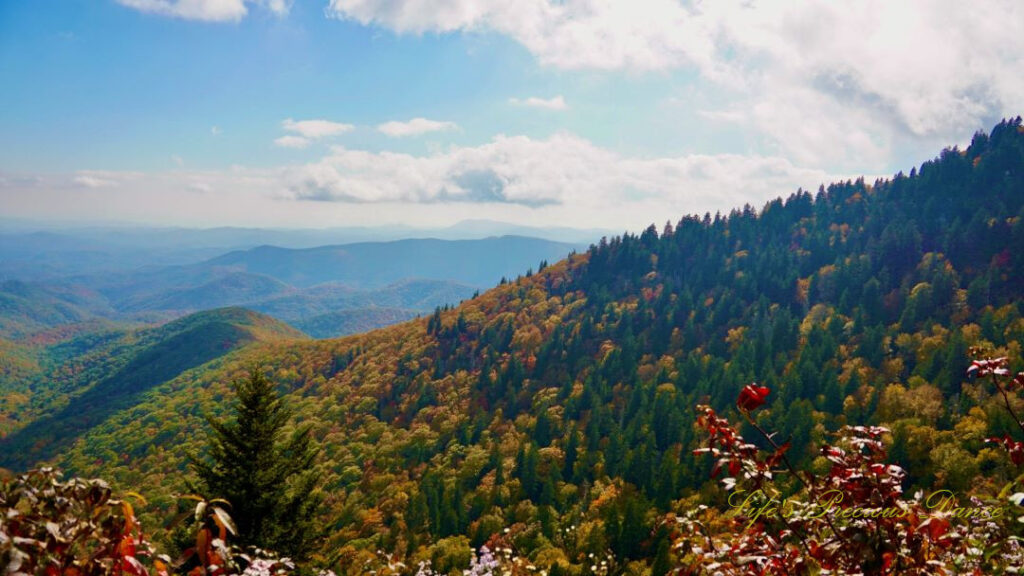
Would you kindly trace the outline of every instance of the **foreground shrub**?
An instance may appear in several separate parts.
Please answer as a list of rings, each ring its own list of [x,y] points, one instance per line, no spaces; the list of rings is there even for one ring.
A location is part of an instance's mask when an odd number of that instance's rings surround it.
[[[737,411],[760,436],[762,448],[744,439],[729,421],[707,406],[700,406],[698,424],[707,434],[707,446],[696,451],[716,458],[711,476],[721,476],[731,510],[722,516],[703,505],[676,519],[675,548],[685,574],[758,575],[798,575],[802,574],[869,575],[1020,574],[1024,569],[1024,550],[1020,538],[1024,492],[1012,493],[1019,482],[1010,483],[998,496],[963,498],[949,491],[903,494],[904,469],[888,462],[883,439],[890,431],[881,427],[844,427],[835,443],[820,448],[828,464],[827,473],[816,475],[794,469],[787,456],[789,443],[780,443],[757,423],[751,414],[765,403],[769,388],[749,384],[737,398]],[[1013,409],[1009,396],[1024,388],[1024,373],[1011,376],[1005,358],[975,360],[967,374],[987,380],[1002,397],[1006,409],[1024,433],[1024,424]],[[1014,464],[1024,465],[1024,444],[1008,436],[988,440],[1004,447]]]
[[[150,565],[156,574],[167,574],[169,560],[155,556],[153,547],[145,538],[128,500],[113,498],[111,488],[101,480],[85,480],[77,477],[63,482],[60,473],[51,468],[42,468],[0,483],[0,564],[6,565],[6,573],[88,576],[104,574],[149,575],[146,565]]]
[[[273,553],[252,548],[244,550],[230,543],[237,530],[225,508],[226,502],[187,497],[197,502],[191,517],[194,542],[175,563],[167,555],[158,555],[137,521],[129,497],[145,503],[141,496],[128,492],[128,498],[115,498],[110,487],[103,480],[74,478],[62,482],[60,472],[52,468],[40,468],[0,483],[0,566],[5,566],[5,575],[36,574],[51,576],[99,576],[103,575],[164,576],[174,572],[198,576],[265,576],[294,573],[297,567],[287,558],[277,558]]]

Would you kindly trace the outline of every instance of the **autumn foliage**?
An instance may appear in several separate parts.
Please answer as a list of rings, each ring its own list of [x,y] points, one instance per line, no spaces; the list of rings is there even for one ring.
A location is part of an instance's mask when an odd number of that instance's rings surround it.
[[[102,480],[75,478],[63,481],[60,473],[52,468],[40,468],[0,484],[0,560],[9,575],[82,576],[166,576],[172,572],[193,576],[210,576],[290,574],[295,572],[295,565],[286,558],[278,558],[271,552],[251,548],[245,551],[233,543],[237,530],[227,510],[228,502],[185,496],[184,500],[197,502],[193,510],[189,510],[192,521],[192,544],[174,561],[165,554],[158,554],[155,545],[148,539],[136,517],[130,499],[145,504],[141,496],[130,492],[126,498],[116,498],[110,486]]]
[[[695,451],[716,458],[712,476],[723,475],[721,483],[729,492],[728,503],[732,508],[723,519],[704,506],[676,518],[676,550],[682,561],[681,574],[764,575],[828,574],[857,575],[1014,574],[1024,565],[1024,551],[1019,538],[1023,517],[1018,507],[1024,499],[1018,481],[1008,485],[997,495],[962,495],[946,490],[908,495],[903,492],[906,474],[902,467],[889,462],[885,440],[891,430],[876,426],[847,426],[838,433],[836,441],[819,449],[828,466],[821,475],[795,469],[785,456],[790,444],[780,444],[757,424],[750,412],[761,406],[769,388],[752,384],[743,388],[736,403],[742,415],[760,436],[761,447],[745,440],[734,426],[708,406],[700,406],[698,424],[707,435],[707,446]],[[986,382],[1002,395],[1008,412],[1024,432],[1024,423],[1016,415],[1009,395],[1024,388],[1024,372],[1011,375],[1006,357],[973,361],[967,373]],[[988,440],[1004,447],[1015,465],[1021,465],[1024,445],[1008,436]]]
[[[48,576],[88,576],[106,574],[141,576],[151,574],[167,574],[167,561],[156,557],[152,546],[146,539],[129,500],[115,498],[109,486],[101,480],[86,480],[78,478],[62,481],[58,472],[50,467],[32,471],[0,486],[0,563],[5,564],[7,574],[44,574]],[[152,565],[152,573],[145,566]]]

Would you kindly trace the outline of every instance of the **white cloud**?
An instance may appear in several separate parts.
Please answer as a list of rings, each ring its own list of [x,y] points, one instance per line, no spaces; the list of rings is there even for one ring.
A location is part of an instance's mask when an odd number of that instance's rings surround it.
[[[328,15],[405,33],[493,32],[504,35],[523,45],[543,65],[566,69],[647,71],[680,69],[696,71],[721,107],[717,121],[741,122],[794,160],[858,167],[888,156],[896,141],[923,141],[926,148],[939,147],[1005,117],[1018,115],[1024,98],[1024,75],[1015,72],[1024,56],[1024,5],[1016,0],[994,0],[977,4],[960,0],[869,1],[851,4],[820,0],[720,0],[690,4],[671,0],[646,0],[640,3],[621,0],[439,0],[428,2],[421,0],[330,0]]]
[[[564,132],[541,141],[522,136],[499,136],[488,143],[473,147],[455,147],[426,157],[392,152],[372,152],[336,147],[324,159],[285,171],[285,183],[295,199],[357,203],[459,203],[514,204],[543,210],[553,206],[604,212],[637,203],[660,206],[660,211],[679,216],[685,213],[728,209],[748,202],[759,204],[772,197],[788,195],[801,186],[812,189],[829,180],[829,175],[819,170],[804,169],[778,157],[726,155],[696,155],[660,158],[625,157]]]
[[[1024,56],[1024,6],[1015,2],[993,2],[972,5],[944,0],[924,0],[913,3],[877,1],[853,5],[813,2],[793,6],[758,3],[749,8],[724,8],[714,3],[723,36],[716,58],[735,99],[726,106],[747,111],[744,121],[772,139],[782,152],[801,162],[827,161],[877,165],[891,155],[891,148],[896,140],[924,140],[929,153],[994,123],[998,118],[1019,113],[1015,108],[1024,100],[1024,77],[1004,73]],[[725,57],[726,49],[736,54],[731,60]]]
[[[290,118],[282,121],[282,128],[286,131],[295,133],[282,136],[274,140],[275,145],[286,148],[301,149],[308,147],[313,141],[345,133],[354,129],[354,125],[319,119],[296,121]]]
[[[37,175],[11,174],[0,171],[0,188],[18,188],[26,190],[45,185],[46,181],[42,176]]]
[[[298,136],[290,135],[285,135],[274,140],[275,145],[281,147],[297,149],[301,149],[305,148],[309,145],[310,141],[309,139]]]
[[[307,139],[318,139],[342,134],[350,131],[354,129],[354,125],[319,119],[298,121],[293,120],[289,118],[282,122],[282,128],[287,131],[294,132]]]
[[[211,135],[215,136],[219,136],[222,132],[222,129],[218,126],[215,125],[211,127],[210,131]]]
[[[693,52],[700,52],[705,38],[688,19],[690,13],[673,0],[645,0],[642,4],[619,1],[571,0],[563,2],[552,0],[522,0],[518,2],[506,2],[502,0],[444,0],[428,2],[421,0],[398,0],[387,2],[375,2],[371,0],[331,0],[326,12],[334,17],[382,26],[400,33],[446,32],[488,30],[507,35],[522,44],[544,63],[565,68],[591,68],[612,69],[625,67],[651,69],[670,67]]]
[[[127,181],[135,180],[140,178],[142,174],[134,172],[93,170],[78,171],[71,181],[75,186],[92,189],[117,187]]]
[[[98,188],[115,185],[117,183],[112,181],[93,176],[83,175],[75,177],[73,181],[79,185],[88,188]]]
[[[453,122],[436,121],[423,118],[415,118],[407,122],[393,121],[380,124],[376,127],[378,131],[390,137],[401,137],[416,136],[431,132],[453,130],[459,127]]]
[[[10,213],[25,218],[49,221],[55,220],[148,223],[159,225],[180,225],[215,226],[227,224],[279,226],[285,223],[300,226],[315,222],[328,225],[327,218],[311,210],[288,210],[287,205],[301,204],[274,199],[282,184],[278,171],[246,168],[215,171],[175,170],[148,173],[88,170],[69,174],[49,173],[42,175],[10,175],[8,186],[0,185],[0,203]],[[7,175],[0,173],[0,184]],[[337,214],[330,214],[330,218],[337,219]]]
[[[238,22],[248,14],[248,5],[256,5],[264,8],[278,16],[284,16],[288,14],[293,0],[114,0],[120,4],[143,12],[184,19],[212,22]]]
[[[541,108],[552,110],[564,110],[568,108],[563,96],[559,95],[549,99],[545,99],[537,97],[529,97],[524,99],[514,98],[509,98],[510,104]]]
[[[293,0],[265,0],[261,3],[270,11],[279,16],[284,16],[289,13]]]

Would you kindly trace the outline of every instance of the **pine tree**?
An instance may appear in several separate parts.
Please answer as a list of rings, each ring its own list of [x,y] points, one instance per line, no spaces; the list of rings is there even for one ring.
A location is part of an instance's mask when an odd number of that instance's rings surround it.
[[[640,559],[643,555],[645,542],[650,535],[650,530],[644,517],[646,508],[637,496],[628,495],[625,502],[618,543],[620,548],[616,552],[622,557],[633,559]]]
[[[241,544],[271,550],[300,561],[309,555],[320,536],[315,517],[322,498],[316,486],[316,478],[311,468],[319,449],[313,445],[309,427],[299,428],[287,440],[282,437],[291,414],[259,365],[251,368],[247,379],[234,382],[233,387],[237,399],[234,418],[223,421],[207,417],[212,430],[208,443],[208,459],[190,455],[190,461],[198,480],[192,488],[208,498],[223,498],[231,504],[230,513],[237,526]]]

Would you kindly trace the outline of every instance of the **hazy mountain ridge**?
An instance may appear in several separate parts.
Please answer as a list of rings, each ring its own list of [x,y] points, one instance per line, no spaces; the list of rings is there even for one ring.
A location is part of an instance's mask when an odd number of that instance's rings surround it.
[[[437,306],[459,302],[483,287],[495,285],[502,278],[547,260],[560,258],[579,246],[520,236],[456,241],[421,239],[291,249],[269,246],[233,252],[203,262],[168,266],[150,264],[133,269],[28,281],[12,280],[0,285],[0,335],[22,339],[34,333],[65,324],[100,318],[133,322],[159,322],[197,311],[226,306],[247,306],[292,323],[316,316],[356,308],[399,308],[427,313]],[[366,311],[362,318],[377,318],[367,324],[377,326],[382,319],[408,316]],[[56,236],[60,243],[73,247],[73,239],[55,235],[41,235],[49,241]],[[344,333],[351,328],[328,330],[322,318],[319,333]]]
[[[504,236],[472,240],[411,239],[388,242],[371,242],[301,249],[288,249],[271,246],[262,246],[248,250],[232,252],[208,261],[204,265],[210,267],[224,267],[273,277],[298,287],[307,287],[327,282],[337,282],[368,289],[380,287],[409,278],[430,278],[455,281],[477,286],[491,286],[500,278],[514,275],[536,266],[542,260],[556,261],[582,246],[519,236]]]
[[[229,306],[248,305],[295,292],[294,288],[287,284],[269,276],[239,272],[229,272],[196,286],[178,287],[132,300],[124,309],[128,311],[163,310],[171,310],[194,311]]]
[[[270,229],[234,227],[190,228],[127,225],[85,226],[72,223],[36,223],[0,219],[0,280],[10,279],[50,281],[97,273],[123,273],[154,266],[182,266],[207,260],[234,251],[245,251],[261,246],[273,246],[290,249],[302,249],[333,245],[431,238],[445,240],[472,240],[494,236],[523,236],[583,246],[615,232],[611,230],[524,226],[486,220],[466,220],[445,228],[416,228],[404,226],[357,227],[317,229]]]

